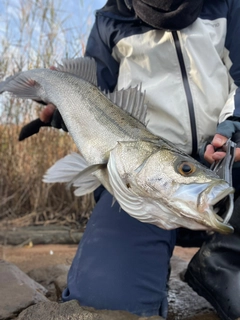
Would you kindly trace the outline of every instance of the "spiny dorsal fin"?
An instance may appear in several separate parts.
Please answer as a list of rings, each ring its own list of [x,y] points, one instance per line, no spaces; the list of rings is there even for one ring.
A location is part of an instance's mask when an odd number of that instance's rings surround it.
[[[144,103],[145,97],[145,92],[146,91],[142,92],[141,84],[133,88],[131,87],[127,89],[122,89],[118,91],[115,91],[111,93],[107,93],[107,96],[110,100],[132,116],[141,122],[145,125],[146,125],[147,104]]]
[[[94,59],[89,57],[79,57],[81,58],[71,59],[64,59],[62,60],[62,64],[57,64],[57,67],[54,67],[53,70],[64,72],[66,72],[74,75],[85,80],[85,81],[89,82],[94,85],[97,86],[97,74],[96,63]]]

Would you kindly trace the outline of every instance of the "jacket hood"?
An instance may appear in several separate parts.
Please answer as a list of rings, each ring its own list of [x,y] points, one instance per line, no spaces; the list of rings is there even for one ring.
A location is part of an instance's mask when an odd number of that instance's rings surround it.
[[[116,15],[120,15],[126,17],[133,17],[138,18],[148,25],[157,29],[170,30],[179,30],[184,28],[192,24],[198,17],[201,11],[203,4],[204,0],[136,0],[108,0],[104,7],[100,11],[110,12]]]

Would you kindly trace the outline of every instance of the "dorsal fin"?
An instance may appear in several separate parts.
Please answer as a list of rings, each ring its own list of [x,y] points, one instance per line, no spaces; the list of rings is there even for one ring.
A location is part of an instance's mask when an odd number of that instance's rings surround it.
[[[145,92],[140,91],[142,90],[141,85],[120,90],[109,93],[104,92],[110,100],[132,116],[141,122],[146,125],[145,121],[147,112],[147,106],[144,102],[145,96]],[[90,83],[97,86],[96,63],[94,59],[89,57],[82,57],[74,59],[62,59],[62,65],[58,63],[57,67],[54,67],[54,70],[69,73],[81,78]]]
[[[141,84],[135,87],[131,87],[127,89],[123,89],[109,93],[106,94],[109,99],[118,106],[145,125],[146,125],[147,104],[144,103],[145,97],[145,90],[143,93],[141,89],[142,89]]]
[[[79,57],[81,58],[71,59],[64,59],[62,60],[62,64],[57,63],[57,67],[54,67],[53,70],[64,72],[66,72],[74,75],[85,80],[85,81],[89,82],[94,85],[97,86],[97,73],[96,63],[94,59],[89,57]]]

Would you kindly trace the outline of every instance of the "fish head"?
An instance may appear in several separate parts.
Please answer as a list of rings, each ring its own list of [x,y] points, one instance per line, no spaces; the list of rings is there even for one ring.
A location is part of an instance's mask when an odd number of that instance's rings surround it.
[[[216,231],[222,233],[229,233],[233,231],[230,225],[223,223],[223,219],[217,214],[217,204],[235,191],[225,180],[221,179],[212,171],[191,157],[178,150],[166,142],[160,143],[155,143],[147,141],[132,141],[130,142],[120,142],[112,154],[118,174],[127,189],[140,198],[145,199],[147,203],[155,204],[159,211],[159,221],[162,217],[159,208],[164,208],[170,212],[176,216],[175,222],[179,220],[179,226],[195,229],[203,229]]]

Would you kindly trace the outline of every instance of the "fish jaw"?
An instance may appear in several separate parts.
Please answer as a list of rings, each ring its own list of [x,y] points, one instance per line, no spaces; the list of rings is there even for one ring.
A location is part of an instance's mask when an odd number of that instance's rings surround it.
[[[172,196],[171,203],[173,207],[173,210],[175,210],[184,217],[192,219],[198,223],[206,226],[206,229],[214,230],[214,231],[225,234],[233,232],[233,228],[228,224],[223,223],[223,219],[218,215],[213,206],[220,201],[234,192],[234,189],[225,181],[220,179],[220,180],[213,181],[210,185],[205,184],[199,185],[201,184],[184,185],[180,186],[176,192]]]
[[[230,195],[234,193],[235,190],[224,180],[220,180],[223,182],[219,184],[217,180],[215,184],[213,183],[209,189],[205,190],[205,193],[201,194],[199,198],[199,212],[201,206],[205,209],[206,215],[209,219],[210,221],[210,225],[215,226],[215,231],[217,231],[221,233],[230,233],[234,231],[232,227],[228,224],[222,223],[223,219],[215,212],[214,205],[215,205],[225,198],[229,196],[229,202],[230,200]]]

